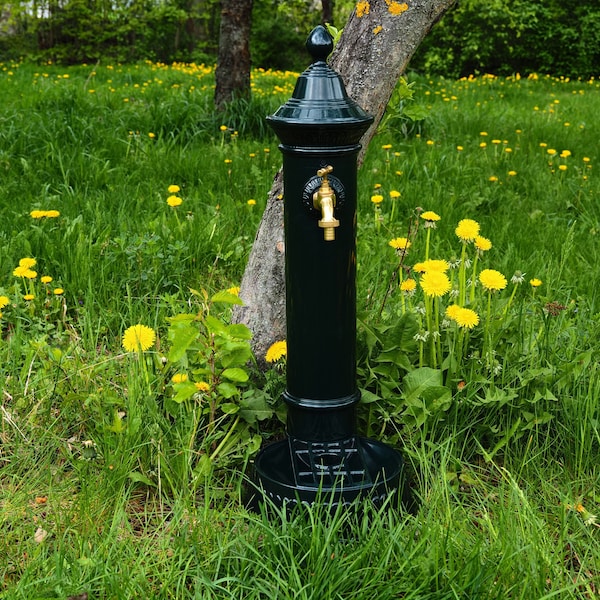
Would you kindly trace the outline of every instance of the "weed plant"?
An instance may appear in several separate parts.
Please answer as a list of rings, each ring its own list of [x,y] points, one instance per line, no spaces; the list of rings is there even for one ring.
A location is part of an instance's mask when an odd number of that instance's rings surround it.
[[[599,208],[598,152],[593,124],[600,107],[597,81],[483,76],[456,81],[415,77],[396,97],[414,103],[408,120],[394,105],[369,149],[359,175],[358,271],[360,430],[402,450],[415,508],[333,512],[318,505],[291,516],[266,507],[254,514],[244,508],[252,459],[263,441],[282,435],[285,346],[274,347],[270,372],[255,369],[247,329],[228,320],[273,176],[281,165],[276,142],[263,120],[291,95],[296,74],[255,71],[252,100],[219,115],[212,112],[213,70],[202,65],[98,65],[63,68],[16,63],[1,65],[0,154],[0,380],[0,598],[457,598],[593,598],[599,594],[600,376],[598,369]]]

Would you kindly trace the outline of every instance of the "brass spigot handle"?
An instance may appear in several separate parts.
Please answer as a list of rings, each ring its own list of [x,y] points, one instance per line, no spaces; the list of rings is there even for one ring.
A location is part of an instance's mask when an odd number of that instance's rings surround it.
[[[319,227],[324,229],[324,241],[331,241],[335,240],[335,228],[339,227],[340,221],[334,217],[334,209],[336,202],[336,197],[334,192],[329,183],[328,174],[333,171],[333,167],[329,165],[318,170],[317,175],[322,178],[321,186],[313,196],[313,204],[316,210],[321,211],[321,218],[318,222]]]

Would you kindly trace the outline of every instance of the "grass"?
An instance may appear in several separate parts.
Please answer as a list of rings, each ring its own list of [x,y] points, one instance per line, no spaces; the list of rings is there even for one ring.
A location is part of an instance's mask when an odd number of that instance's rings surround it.
[[[2,308],[0,352],[0,598],[270,598],[594,598],[600,587],[599,521],[600,379],[597,364],[599,264],[598,151],[593,126],[600,104],[597,81],[479,77],[456,81],[415,77],[415,100],[430,112],[425,121],[381,129],[369,148],[359,176],[358,252],[359,380],[365,402],[359,413],[362,430],[402,449],[415,509],[333,513],[320,505],[290,516],[248,512],[243,506],[251,462],[262,440],[281,434],[282,363],[264,374],[246,366],[246,334],[227,325],[233,296],[219,292],[238,286],[280,157],[263,119],[291,95],[296,74],[257,71],[253,76],[254,98],[218,116],[211,109],[213,70],[197,65],[100,65],[69,68],[12,64],[1,65],[0,160],[0,294],[10,301]],[[431,258],[453,260],[462,250],[454,231],[459,219],[474,218],[493,245],[479,266],[504,273],[508,288],[494,295],[486,318],[487,293],[478,285],[470,307],[478,312],[481,323],[468,333],[441,321],[439,346],[426,343],[419,363],[420,309],[433,311],[421,292],[402,298],[396,278],[415,275],[405,268],[424,258],[426,233],[417,206],[442,216],[427,242]],[[155,329],[158,340],[148,352],[126,353],[120,341],[125,330],[138,322]],[[12,273],[23,257],[36,257],[36,279],[18,278]],[[412,241],[408,257],[400,257],[387,243],[404,235]],[[167,205],[170,185],[180,186],[181,206]],[[33,210],[58,210],[59,217],[31,218]],[[515,270],[526,273],[522,285],[509,282]],[[439,385],[426,387],[423,376],[439,376]]]

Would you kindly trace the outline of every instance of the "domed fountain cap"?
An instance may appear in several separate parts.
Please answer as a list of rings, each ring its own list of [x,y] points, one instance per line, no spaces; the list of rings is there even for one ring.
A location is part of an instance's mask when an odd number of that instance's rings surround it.
[[[318,25],[310,34],[305,45],[312,57],[313,62],[298,78],[292,97],[271,116],[267,117],[268,122],[284,145],[299,147],[335,147],[356,145],[373,121],[373,117],[367,113],[347,94],[343,80],[339,74],[327,65],[326,59],[333,49],[333,39],[324,26]]]

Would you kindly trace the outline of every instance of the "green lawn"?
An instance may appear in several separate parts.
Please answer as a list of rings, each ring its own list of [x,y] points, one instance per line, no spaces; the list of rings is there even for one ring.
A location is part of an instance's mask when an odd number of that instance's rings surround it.
[[[599,155],[595,125],[600,107],[600,83],[549,78],[505,79],[484,76],[458,81],[412,77],[415,103],[428,113],[422,122],[406,121],[395,107],[371,144],[359,174],[358,241],[358,382],[364,394],[359,413],[359,431],[396,447],[403,453],[415,509],[335,513],[319,506],[293,516],[249,513],[243,506],[253,459],[261,444],[282,433],[285,357],[263,374],[250,365],[249,332],[228,319],[280,157],[276,141],[263,119],[291,96],[297,73],[253,72],[253,98],[219,115],[212,112],[213,70],[202,65],[98,65],[70,67],[0,64],[0,381],[0,598],[139,598],[433,598],[592,598],[600,594],[600,373],[598,369],[600,262]],[[143,324],[144,349],[132,350],[122,336]]]

